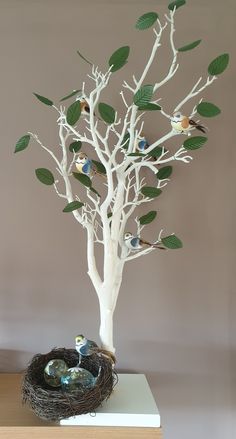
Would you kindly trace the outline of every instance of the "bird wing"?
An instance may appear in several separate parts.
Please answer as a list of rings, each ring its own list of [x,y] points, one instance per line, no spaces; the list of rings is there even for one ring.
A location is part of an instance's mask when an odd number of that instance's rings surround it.
[[[89,174],[91,170],[92,164],[91,160],[87,160],[85,164],[83,165],[82,169],[83,173],[88,174]]]
[[[147,144],[145,140],[142,140],[138,142],[138,149],[143,151],[145,148],[145,147]]]
[[[133,237],[130,241],[131,246],[134,248],[135,248],[139,247],[140,241],[141,240],[137,237]]]
[[[181,123],[182,127],[182,128],[187,129],[189,127],[189,123],[190,123],[188,118],[186,117],[184,118],[183,119]]]

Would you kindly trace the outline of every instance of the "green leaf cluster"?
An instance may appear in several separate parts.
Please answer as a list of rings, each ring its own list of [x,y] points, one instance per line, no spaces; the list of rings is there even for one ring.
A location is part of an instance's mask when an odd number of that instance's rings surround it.
[[[134,94],[133,101],[136,106],[139,107],[147,106],[152,98],[153,94],[153,85],[144,85]]]
[[[180,7],[186,4],[186,0],[176,0],[172,2],[168,5],[168,9],[170,10],[174,10],[174,8],[178,9]]]
[[[111,72],[114,72],[118,70],[124,66],[127,62],[128,57],[130,52],[130,47],[128,46],[123,46],[116,50],[111,56],[109,60],[109,64],[110,68],[112,65]]]
[[[193,49],[198,46],[201,42],[203,40],[199,39],[201,40],[197,40],[189,44],[179,48],[180,49],[176,49],[180,52],[185,52]]]
[[[139,222],[141,225],[145,225],[149,224],[153,221],[154,221],[157,215],[157,212],[155,211],[149,211],[148,213],[144,215],[139,218]]]
[[[73,90],[71,93],[60,99],[60,102],[64,101],[74,96],[80,92],[82,91],[78,89],[79,90]]]
[[[73,201],[69,203],[68,203],[63,210],[63,212],[67,212],[65,213],[71,212],[80,208],[85,204],[79,201]]]
[[[176,235],[173,234],[166,237],[162,238],[161,242],[166,248],[173,249],[178,249],[183,247],[183,245],[181,241]]]
[[[98,108],[101,118],[108,124],[113,124],[115,121],[115,116],[116,114],[114,108],[109,105],[105,103],[100,103],[98,104]]]
[[[185,149],[189,150],[193,150],[198,149],[204,145],[207,141],[208,140],[206,137],[200,136],[194,136],[196,137],[191,137],[188,139],[184,141],[183,145]]]
[[[80,101],[76,101],[68,107],[66,117],[67,123],[72,126],[76,124],[80,117],[81,113],[81,105]]]
[[[172,166],[164,166],[166,167],[159,168],[158,173],[156,175],[159,180],[161,180],[169,178],[171,175],[173,170]]]
[[[72,142],[69,146],[69,151],[73,153],[78,153],[82,146],[82,142],[80,141],[76,141]]]
[[[223,73],[227,67],[229,63],[229,55],[228,53],[224,53],[213,60],[208,67],[208,73],[213,76],[216,76]]]
[[[158,14],[155,12],[148,12],[150,13],[146,13],[140,17],[138,19],[135,26],[137,30],[145,30],[151,27],[155,23],[158,18]]]
[[[27,148],[29,144],[30,139],[30,135],[28,134],[23,136],[17,141],[15,148],[15,151],[14,152],[16,153],[21,151]]]
[[[53,185],[55,181],[54,178],[54,177],[51,171],[45,168],[37,168],[35,171],[36,176],[40,182],[46,185]]]
[[[46,105],[51,106],[53,105],[53,101],[47,98],[36,93],[33,93],[39,101],[40,101]]]
[[[151,198],[155,198],[161,194],[162,192],[162,190],[158,188],[155,187],[145,186],[141,189],[141,193],[146,197]]]
[[[206,117],[212,117],[216,116],[221,113],[221,110],[215,105],[211,103],[207,102],[201,102],[197,107],[197,111],[201,116]]]

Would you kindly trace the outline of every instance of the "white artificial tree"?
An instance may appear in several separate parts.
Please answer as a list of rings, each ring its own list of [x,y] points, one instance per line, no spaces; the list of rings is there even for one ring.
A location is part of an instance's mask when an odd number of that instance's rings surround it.
[[[57,175],[56,180],[49,169],[41,168],[36,170],[36,175],[41,182],[53,186],[58,196],[66,200],[65,212],[71,211],[75,219],[87,232],[87,251],[88,273],[98,297],[100,308],[100,336],[102,348],[115,353],[113,341],[113,316],[122,282],[123,270],[126,263],[160,248],[178,248],[182,246],[181,241],[173,234],[164,237],[161,229],[157,241],[131,252],[124,240],[128,220],[133,220],[136,231],[135,235],[139,237],[144,227],[155,218],[156,212],[152,210],[138,219],[135,213],[137,207],[152,202],[161,193],[161,189],[168,183],[172,168],[170,164],[176,161],[188,163],[193,159],[188,151],[201,147],[207,139],[205,136],[195,136],[196,130],[193,124],[182,132],[172,126],[172,115],[181,110],[188,101],[193,100],[193,109],[187,120],[191,120],[198,113],[203,116],[214,116],[220,112],[219,108],[208,102],[202,102],[201,93],[217,79],[218,75],[224,71],[228,63],[228,54],[221,55],[213,60],[208,68],[208,75],[205,80],[200,78],[182,100],[176,106],[171,115],[166,113],[164,101],[155,100],[156,91],[161,96],[160,88],[173,78],[179,67],[177,58],[180,52],[191,50],[199,44],[200,40],[177,49],[174,41],[176,9],[185,4],[185,0],[176,0],[169,5],[169,10],[162,22],[155,12],[146,13],[139,18],[136,24],[138,30],[153,28],[154,42],[144,68],[138,77],[132,76],[132,83],[124,82],[120,95],[124,109],[123,115],[119,115],[111,106],[101,102],[102,91],[108,87],[112,74],[126,63],[129,55],[129,46],[122,47],[113,53],[109,61],[109,68],[104,74],[78,52],[81,57],[92,66],[88,77],[95,87],[88,93],[85,81],[80,90],[76,90],[61,100],[74,99],[73,103],[66,109],[62,103],[58,107],[48,98],[35,94],[40,101],[52,107],[58,114],[57,122],[59,131],[60,143],[56,151],[45,145],[36,134],[30,132],[18,140],[15,151],[23,151],[28,145],[31,137],[54,159]],[[136,148],[144,130],[144,114],[150,111],[157,111],[159,115],[169,119],[170,130],[151,144],[141,153]],[[145,82],[161,43],[163,36],[168,30],[172,59],[166,77],[150,86]],[[86,152],[93,160],[95,170],[90,176],[77,172],[75,164],[80,151]],[[164,148],[165,142],[179,135],[183,144],[173,153]],[[102,273],[98,271],[95,249],[99,245],[104,250],[99,252],[99,258],[103,258]],[[155,177],[155,186],[148,185],[147,174]],[[102,183],[101,197],[95,188],[97,183]],[[87,111],[81,111],[83,103],[87,105]],[[149,171],[144,178],[142,172],[144,168]]]

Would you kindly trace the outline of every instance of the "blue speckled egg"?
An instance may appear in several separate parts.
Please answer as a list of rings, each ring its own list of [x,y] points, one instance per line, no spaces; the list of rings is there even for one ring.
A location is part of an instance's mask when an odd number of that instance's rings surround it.
[[[49,385],[53,387],[60,387],[61,385],[61,376],[65,375],[67,373],[68,367],[68,366],[64,360],[60,359],[51,359],[47,364],[44,370],[44,376],[45,382]]]
[[[68,369],[66,373],[62,376],[61,377],[61,383],[63,391],[79,390],[83,391],[85,389],[89,389],[93,387],[96,383],[97,378],[92,375],[92,373],[85,369],[78,367],[75,367]]]

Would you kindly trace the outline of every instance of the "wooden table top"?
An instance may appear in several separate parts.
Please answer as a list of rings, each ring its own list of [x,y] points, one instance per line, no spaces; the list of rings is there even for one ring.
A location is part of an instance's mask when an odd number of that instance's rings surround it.
[[[28,438],[33,439],[49,439],[53,438],[58,439],[73,439],[81,437],[81,439],[154,439],[162,439],[162,428],[144,428],[122,427],[99,427],[61,426],[57,423],[43,421],[39,418],[30,410],[28,406],[23,406],[21,402],[21,390],[22,374],[0,374],[0,438],[9,439],[24,439]]]

